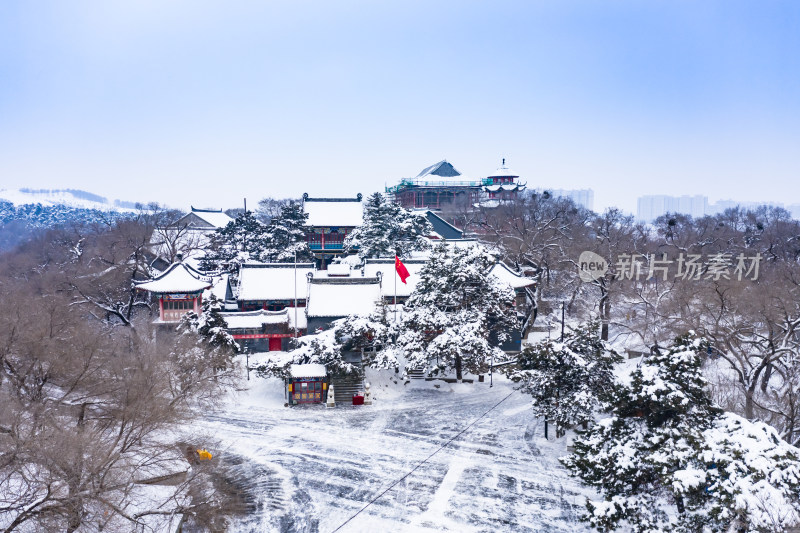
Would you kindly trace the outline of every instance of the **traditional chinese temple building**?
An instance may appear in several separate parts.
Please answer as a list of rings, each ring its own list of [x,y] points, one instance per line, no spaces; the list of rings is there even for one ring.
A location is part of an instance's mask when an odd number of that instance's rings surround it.
[[[304,335],[306,328],[306,321],[305,310],[286,308],[280,311],[270,311],[262,310],[246,312],[220,313],[227,325],[226,329],[240,345],[242,349],[251,353],[271,351],[286,351],[290,349],[289,342],[291,338]]]
[[[393,195],[395,202],[406,208],[426,208],[439,209],[445,204],[452,203],[457,200],[473,204],[478,202],[483,191],[482,187],[489,184],[489,181],[478,179],[474,180],[466,179],[449,161],[444,160],[425,168],[416,177],[409,179],[402,179],[397,186],[386,188],[386,192]]]
[[[329,275],[329,271],[318,271],[309,276],[308,297],[306,310],[308,325],[308,331],[312,333],[320,330],[327,329],[333,321],[352,315],[365,315],[371,313],[381,301],[381,279],[379,275],[372,277],[362,276],[358,273],[351,273],[348,265],[331,265],[333,272]]]
[[[308,291],[308,274],[315,272],[315,265],[311,263],[246,263],[240,266],[239,274],[238,291],[236,298],[239,310],[243,311],[264,310],[277,311],[294,306],[296,298],[298,307],[305,308]]]
[[[189,227],[196,230],[211,232],[224,227],[234,219],[222,211],[222,209],[200,209],[190,206],[192,211],[171,225],[177,227]]]
[[[354,198],[310,198],[306,192],[303,196],[303,211],[308,214],[306,239],[312,252],[319,261],[322,269],[334,258],[344,253],[343,245],[345,237],[357,226],[362,224],[363,218],[363,208],[362,197],[360,193]]]
[[[519,175],[507,167],[503,158],[501,166],[485,179],[486,184],[482,187],[489,200],[507,200],[515,198],[518,194],[526,188],[526,184],[518,181]]]
[[[184,261],[196,267],[199,266],[200,259],[204,256],[209,245],[211,237],[216,230],[224,227],[234,220],[220,209],[200,209],[191,207],[191,212],[165,227],[158,227],[151,236],[151,249],[157,258],[153,266],[160,269],[169,264],[170,258],[174,257],[176,251],[182,251],[184,255]]]
[[[386,188],[386,192],[393,195],[395,202],[407,208],[420,208],[439,209],[449,203],[458,202],[474,205],[484,201],[494,201],[514,198],[520,191],[525,190],[526,184],[518,182],[519,175],[506,167],[504,158],[501,167],[485,178],[467,179],[449,161],[443,160],[422,170],[418,175],[410,179],[402,179],[397,186]]]
[[[158,299],[159,311],[159,322],[168,323],[179,322],[182,316],[189,311],[193,311],[199,314],[202,312],[202,292],[212,287],[212,279],[183,262],[181,256],[177,261],[169,266],[165,271],[153,279],[147,281],[135,282],[136,289],[149,292]]]

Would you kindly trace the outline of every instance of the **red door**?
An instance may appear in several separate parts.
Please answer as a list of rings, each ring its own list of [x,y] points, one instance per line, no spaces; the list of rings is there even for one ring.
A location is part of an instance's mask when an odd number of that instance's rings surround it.
[[[281,349],[281,338],[269,338],[269,351],[280,351]]]

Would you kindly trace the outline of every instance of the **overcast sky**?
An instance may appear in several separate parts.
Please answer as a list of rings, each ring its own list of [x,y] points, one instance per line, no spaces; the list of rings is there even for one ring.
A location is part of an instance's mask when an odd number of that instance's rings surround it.
[[[162,203],[187,209],[189,204],[231,208],[266,197],[352,195],[382,189],[444,158],[469,177],[486,176],[504,158],[532,187],[594,188],[596,209],[615,205],[634,212],[636,197],[645,194],[704,194],[716,199],[800,201],[800,1],[564,1],[423,2],[129,0],[0,2],[0,188],[79,188],[111,198]]]

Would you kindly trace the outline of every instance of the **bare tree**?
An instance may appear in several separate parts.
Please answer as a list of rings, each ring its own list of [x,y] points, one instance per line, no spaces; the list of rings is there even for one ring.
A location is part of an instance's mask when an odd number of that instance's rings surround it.
[[[286,198],[284,199],[277,199],[269,197],[259,201],[258,206],[255,211],[256,218],[261,222],[268,225],[272,220],[274,218],[281,214],[282,208],[292,202],[299,202],[299,200]]]
[[[574,204],[570,199],[553,197],[549,193],[524,195],[493,208],[483,210],[481,228],[481,240],[495,246],[502,254],[504,259],[513,266],[523,270],[537,282],[529,294],[530,304],[526,323],[532,323],[537,316],[543,294],[558,295],[562,298],[571,293],[568,299],[574,298],[578,271],[572,269],[579,254],[576,249],[586,242],[587,225],[592,216],[590,212]]]
[[[179,211],[166,209],[154,205],[150,210],[149,216],[153,219],[153,228],[151,236],[151,251],[169,263],[176,261],[179,256],[189,257],[205,249],[210,244],[207,230],[194,228],[189,222],[182,221],[185,214]]]
[[[75,531],[83,526],[120,531],[153,526],[154,522],[171,515],[206,516],[209,510],[222,514],[225,500],[215,493],[212,480],[214,465],[198,465],[189,473],[184,447],[177,442],[196,442],[192,432],[183,428],[201,408],[233,385],[236,373],[231,352],[208,343],[202,336],[155,331],[147,317],[110,321],[96,315],[98,289],[91,289],[92,299],[83,296],[94,282],[110,294],[125,294],[141,238],[140,231],[125,225],[103,234],[76,230],[57,233],[11,256],[0,256],[0,297],[5,305],[0,317],[0,448],[0,530],[8,532],[22,529]],[[171,475],[178,481],[155,492],[146,483]],[[106,247],[99,259],[91,256]]]

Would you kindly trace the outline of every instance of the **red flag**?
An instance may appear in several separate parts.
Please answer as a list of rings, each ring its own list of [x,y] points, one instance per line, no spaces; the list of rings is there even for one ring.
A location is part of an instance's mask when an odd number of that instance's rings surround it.
[[[395,267],[397,274],[400,278],[403,283],[406,284],[406,279],[411,275],[405,266],[400,260],[396,254],[395,261]]]

